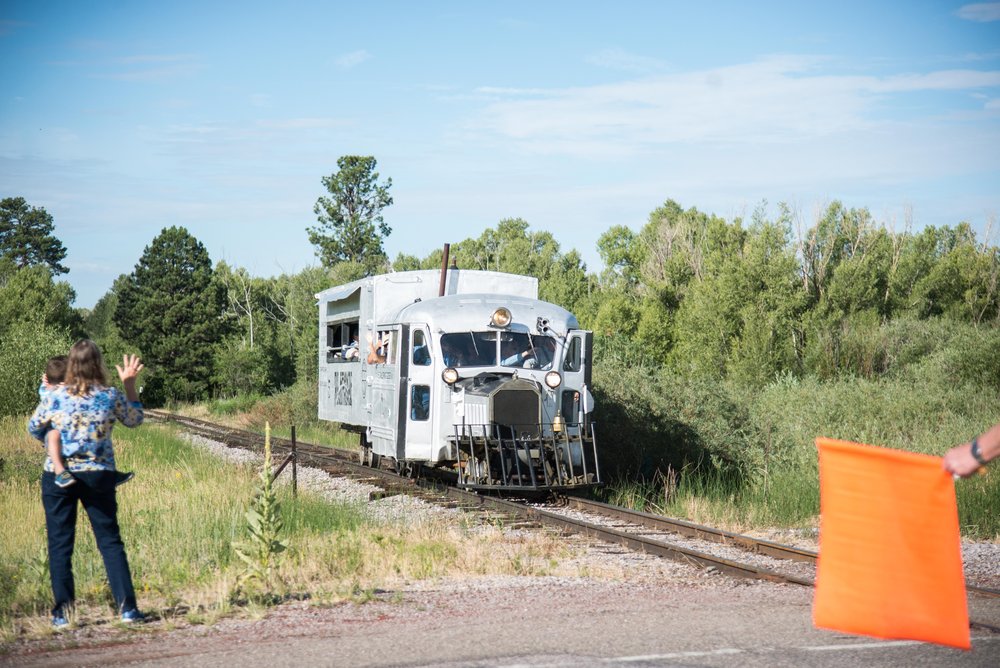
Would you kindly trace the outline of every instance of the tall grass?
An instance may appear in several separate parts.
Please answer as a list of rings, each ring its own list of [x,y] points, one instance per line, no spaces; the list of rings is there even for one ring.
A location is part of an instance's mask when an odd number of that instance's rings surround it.
[[[136,471],[136,478],[118,490],[119,519],[141,608],[157,617],[185,616],[192,621],[207,621],[241,606],[235,582],[242,567],[232,545],[245,539],[245,513],[255,485],[255,468],[224,463],[161,426],[145,425],[133,430],[118,428],[113,435],[119,469]],[[290,547],[279,568],[280,594],[330,604],[408,579],[464,574],[548,572],[563,546],[556,538],[509,542],[499,534],[469,526],[419,521],[379,522],[365,513],[363,506],[330,502],[302,490],[294,499],[284,485],[278,489],[285,535]],[[45,628],[51,599],[46,557],[44,521],[38,480],[44,457],[42,446],[24,433],[25,418],[0,419],[0,517],[0,639],[10,639],[30,628]],[[84,513],[81,509],[74,560],[78,608],[83,621],[114,617],[102,563]]]
[[[751,390],[729,383],[712,383],[675,377],[663,370],[602,369],[602,397],[612,405],[605,410],[604,429],[617,437],[604,439],[602,469],[611,471],[616,481],[606,493],[631,505],[738,527],[785,526],[815,526],[818,521],[819,505],[816,437],[824,436],[935,455],[984,431],[1000,417],[1000,400],[995,387],[956,373],[950,357],[930,356],[888,377],[872,379],[850,377],[821,381],[815,378],[779,377],[765,387]],[[956,482],[962,531],[971,538],[1000,539],[1000,476],[995,470],[983,477]],[[668,491],[660,474],[670,469],[680,473]]]

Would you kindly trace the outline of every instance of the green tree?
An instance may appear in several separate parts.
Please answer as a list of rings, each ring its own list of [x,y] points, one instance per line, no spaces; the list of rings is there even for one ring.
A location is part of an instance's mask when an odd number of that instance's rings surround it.
[[[598,252],[604,264],[605,268],[603,279],[606,284],[613,286],[634,287],[639,283],[641,267],[644,261],[644,247],[633,230],[617,224],[602,234],[597,243]]]
[[[163,230],[144,251],[139,261],[119,291],[114,320],[125,341],[138,346],[151,373],[147,378],[144,399],[154,404],[170,398],[190,400],[206,397],[212,374],[213,348],[219,339],[224,296],[218,282],[214,281],[211,261],[205,247],[183,227],[171,227]]]
[[[364,268],[357,263],[343,262],[331,270],[320,267],[308,267],[297,274],[280,276],[276,281],[273,300],[270,311],[281,326],[276,333],[277,345],[285,347],[294,363],[294,379],[296,383],[301,382],[314,383],[318,377],[318,316],[315,294],[330,287],[350,282],[364,276]]]
[[[308,228],[309,241],[316,247],[316,253],[325,267],[331,267],[342,261],[360,262],[370,274],[388,262],[383,247],[383,239],[391,234],[391,228],[383,221],[382,210],[394,202],[388,191],[392,184],[391,177],[379,184],[375,158],[370,156],[343,156],[337,160],[338,171],[321,180],[330,197],[320,196],[314,207],[320,226]]]
[[[102,351],[106,360],[110,364],[121,359],[123,354],[134,353],[142,354],[124,341],[114,319],[118,303],[118,293],[128,281],[128,275],[122,274],[115,281],[111,289],[98,300],[94,307],[85,317],[83,325],[88,337],[96,342]]]
[[[22,196],[0,200],[0,257],[8,257],[20,268],[41,265],[46,265],[51,273],[56,274],[66,273],[70,270],[61,264],[67,252],[61,241],[52,234],[54,228],[53,217],[42,208],[31,207]]]
[[[6,330],[16,323],[31,322],[41,326],[54,328],[76,337],[83,336],[82,318],[71,306],[76,294],[67,282],[54,280],[48,267],[38,265],[21,268],[16,268],[13,259],[0,257],[0,339]]]
[[[53,356],[67,353],[71,343],[66,331],[37,322],[23,320],[13,324],[0,337],[0,377],[4,378],[0,386],[0,415],[23,415],[31,411],[38,402],[37,390],[48,359]]]

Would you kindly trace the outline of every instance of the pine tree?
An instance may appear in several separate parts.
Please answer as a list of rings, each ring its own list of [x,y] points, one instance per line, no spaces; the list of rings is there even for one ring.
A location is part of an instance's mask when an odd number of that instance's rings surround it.
[[[191,400],[204,397],[209,389],[213,363],[213,350],[220,337],[224,296],[221,285],[214,281],[211,261],[205,247],[183,227],[172,227],[163,230],[144,251],[133,272],[120,285],[114,321],[126,342],[138,346],[151,373],[147,380],[143,400],[155,404],[171,398]]]

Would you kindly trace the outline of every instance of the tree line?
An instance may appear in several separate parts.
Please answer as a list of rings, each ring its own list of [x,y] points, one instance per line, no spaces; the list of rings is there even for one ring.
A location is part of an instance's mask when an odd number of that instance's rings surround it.
[[[610,228],[597,242],[604,271],[589,271],[577,250],[565,250],[549,231],[535,230],[522,218],[505,219],[478,235],[450,245],[456,266],[537,276],[541,297],[576,312],[582,326],[595,330],[600,364],[668,371],[680,378],[723,380],[759,388],[781,377],[880,377],[900,363],[901,348],[890,346],[894,322],[949,322],[963,331],[995,331],[1000,323],[1000,251],[963,221],[954,226],[896,229],[876,221],[867,210],[832,202],[807,226],[784,204],[770,217],[763,203],[747,218],[726,219],[666,200],[637,232],[623,225]],[[305,230],[321,262],[292,276],[256,277],[243,268],[212,260],[203,244],[182,227],[165,227],[146,247],[131,273],[122,275],[91,310],[73,309],[74,291],[61,279],[66,250],[55,236],[52,216],[17,196],[2,200],[0,211],[0,366],[30,382],[2,399],[3,413],[30,409],[34,381],[44,357],[82,335],[93,337],[111,358],[127,350],[140,352],[147,365],[142,396],[150,405],[241,394],[267,394],[315,380],[318,351],[314,294],[328,287],[379,272],[441,267],[441,249],[422,257],[402,253],[390,261],[382,245],[391,232],[381,212],[392,204],[391,179],[381,180],[373,156],[343,156],[335,173],[321,179],[327,193],[314,204],[318,224]],[[1000,383],[1000,350],[989,348],[981,356],[995,360],[975,369],[991,381]]]

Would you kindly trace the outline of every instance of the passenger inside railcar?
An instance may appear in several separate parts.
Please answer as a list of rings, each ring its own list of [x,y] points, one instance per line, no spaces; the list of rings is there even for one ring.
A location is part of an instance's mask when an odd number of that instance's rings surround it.
[[[385,364],[388,360],[390,340],[389,333],[381,334],[378,339],[373,341],[371,333],[368,336],[369,351],[367,357],[367,364]]]
[[[555,353],[556,343],[553,338],[545,336],[534,336],[523,333],[509,333],[504,335],[501,346],[501,366],[546,369],[551,368]]]
[[[431,364],[431,358],[423,330],[417,329],[413,335],[413,343],[412,364],[419,366],[427,366]]]
[[[358,361],[360,358],[360,351],[359,346],[358,335],[355,331],[351,338],[351,343],[344,347],[342,355],[344,360],[349,361]]]

